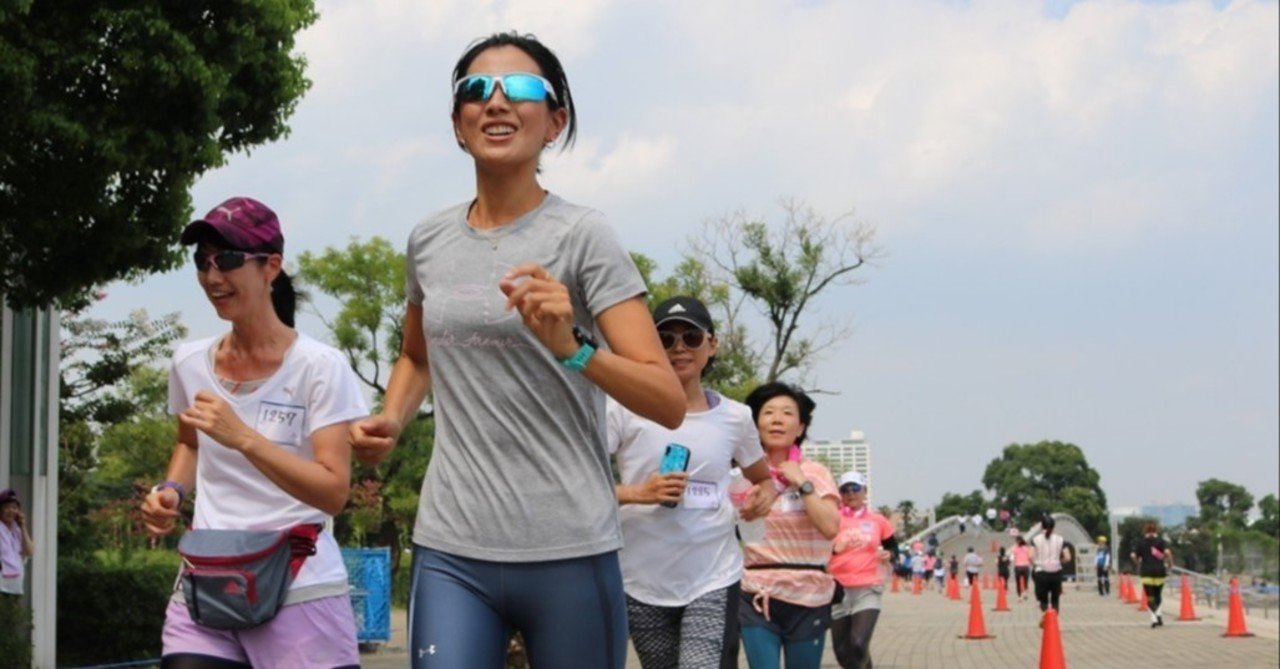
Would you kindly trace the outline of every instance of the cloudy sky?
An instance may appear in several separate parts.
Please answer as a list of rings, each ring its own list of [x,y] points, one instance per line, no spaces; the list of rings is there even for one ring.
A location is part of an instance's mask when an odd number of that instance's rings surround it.
[[[468,199],[475,192],[470,162],[454,145],[448,119],[451,68],[469,41],[511,27],[536,34],[562,56],[579,106],[581,136],[574,150],[545,160],[544,185],[563,196],[606,212],[624,244],[670,269],[701,222],[737,210],[776,222],[781,197],[799,198],[831,218],[849,210],[875,227],[887,257],[860,275],[865,284],[830,292],[809,324],[848,319],[854,334],[826,356],[808,382],[840,394],[821,397],[811,435],[834,439],[862,429],[872,444],[876,502],[936,503],[943,492],[978,489],[983,468],[1005,444],[1057,439],[1081,445],[1115,506],[1193,500],[1196,482],[1213,476],[1241,483],[1260,497],[1280,486],[1278,234],[1280,62],[1275,1],[898,0],[887,2],[741,0],[641,1],[319,0],[320,20],[298,40],[314,85],[297,110],[289,139],[236,158],[198,183],[193,197],[201,212],[236,193],[259,197],[281,214],[291,255],[378,234],[401,246],[413,225],[429,212]],[[179,310],[195,336],[221,331],[188,268],[135,286],[115,285],[93,315],[113,318],[143,305],[156,314]],[[302,318],[301,328],[324,335],[316,319]]]

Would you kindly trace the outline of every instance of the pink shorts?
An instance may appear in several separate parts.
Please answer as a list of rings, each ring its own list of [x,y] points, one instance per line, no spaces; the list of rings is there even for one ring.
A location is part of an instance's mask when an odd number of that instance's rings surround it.
[[[174,601],[169,602],[162,636],[164,655],[187,653],[212,656],[248,664],[257,667],[332,667],[356,666],[360,664],[354,617],[349,597],[343,595],[318,599],[282,607],[273,619],[253,629],[238,631],[224,631],[203,627],[192,620],[185,605]]]

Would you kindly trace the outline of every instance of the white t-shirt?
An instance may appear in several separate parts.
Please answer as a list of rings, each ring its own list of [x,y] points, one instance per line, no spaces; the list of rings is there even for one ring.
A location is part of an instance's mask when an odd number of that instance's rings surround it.
[[[742,576],[742,554],[734,533],[737,511],[726,495],[733,461],[745,468],[764,457],[758,431],[747,405],[712,394],[719,402],[707,411],[688,412],[680,428],[672,431],[630,412],[611,398],[607,405],[608,450],[615,454],[622,484],[639,484],[658,470],[667,444],[674,442],[688,447],[691,453],[687,471],[690,476],[684,499],[676,508],[645,504],[626,504],[619,509],[624,545],[620,554],[625,593],[644,603],[657,606],[684,606],[705,593],[729,586]]]
[[[279,447],[313,461],[311,434],[320,428],[364,417],[369,413],[356,378],[346,358],[335,349],[299,333],[280,368],[253,393],[234,396],[225,391],[216,378],[208,352],[220,340],[220,336],[182,344],[175,353],[169,378],[169,410],[176,415],[191,405],[198,390],[216,393],[232,407],[243,421]],[[307,523],[325,523],[331,516],[292,497],[259,471],[245,456],[216,442],[202,432],[198,432],[198,446],[194,529],[277,530]],[[317,553],[307,559],[290,589],[317,584],[346,583],[347,575],[337,543],[330,533],[322,532],[317,541]]]
[[[1034,549],[1033,563],[1036,571],[1058,572],[1062,570],[1061,558],[1065,539],[1059,534],[1052,534],[1046,537],[1042,531],[1034,536],[1032,542]]]
[[[964,562],[966,573],[979,573],[983,565],[983,558],[976,553],[971,552],[966,554]]]
[[[0,520],[0,593],[16,595],[23,594],[25,567],[26,558],[22,555],[22,530],[15,524],[11,526]]]

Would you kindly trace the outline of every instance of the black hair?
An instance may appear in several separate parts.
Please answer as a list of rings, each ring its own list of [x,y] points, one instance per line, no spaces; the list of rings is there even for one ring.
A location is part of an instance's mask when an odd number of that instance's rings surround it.
[[[1045,513],[1041,522],[1042,527],[1046,532],[1046,534],[1051,533],[1054,528],[1055,528],[1056,522],[1051,514]]]
[[[745,402],[751,409],[754,422],[758,423],[760,412],[764,404],[776,397],[783,396],[790,397],[797,405],[800,415],[800,422],[805,426],[798,438],[796,443],[801,443],[805,441],[815,405],[814,401],[800,388],[784,382],[775,381],[761,385],[753,390],[747,397]]]
[[[271,284],[271,300],[275,313],[282,323],[291,328],[295,328],[295,319],[297,296],[291,277],[282,268]],[[204,226],[193,244],[197,247],[201,244],[208,244],[222,249],[261,253],[276,254],[281,252],[269,243],[265,243],[248,248],[239,248],[210,226]],[[266,260],[258,257],[257,262],[262,265]]]
[[[453,71],[451,86],[466,76],[471,64],[480,53],[490,48],[508,46],[519,48],[533,59],[541,71],[541,75],[550,82],[555,94],[555,100],[547,99],[549,110],[554,111],[563,108],[567,113],[567,121],[563,136],[562,150],[572,145],[577,132],[576,110],[565,71],[558,57],[532,34],[522,34],[512,31],[503,33],[496,33],[488,37],[478,39],[472,43],[457,62]],[[452,106],[452,115],[457,116],[461,102],[455,94]]]

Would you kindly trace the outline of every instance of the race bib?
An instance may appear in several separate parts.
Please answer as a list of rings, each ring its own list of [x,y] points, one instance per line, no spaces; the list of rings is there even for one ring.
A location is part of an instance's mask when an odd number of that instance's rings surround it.
[[[805,511],[805,505],[803,500],[797,490],[791,489],[779,495],[779,501],[781,512],[801,512]]]
[[[687,483],[681,504],[684,509],[707,510],[714,510],[720,508],[720,496],[718,490],[718,485],[714,482],[701,481],[689,479]]]
[[[304,406],[282,404],[266,401],[262,401],[260,405],[255,427],[256,431],[271,442],[293,446],[301,445],[306,410]]]

